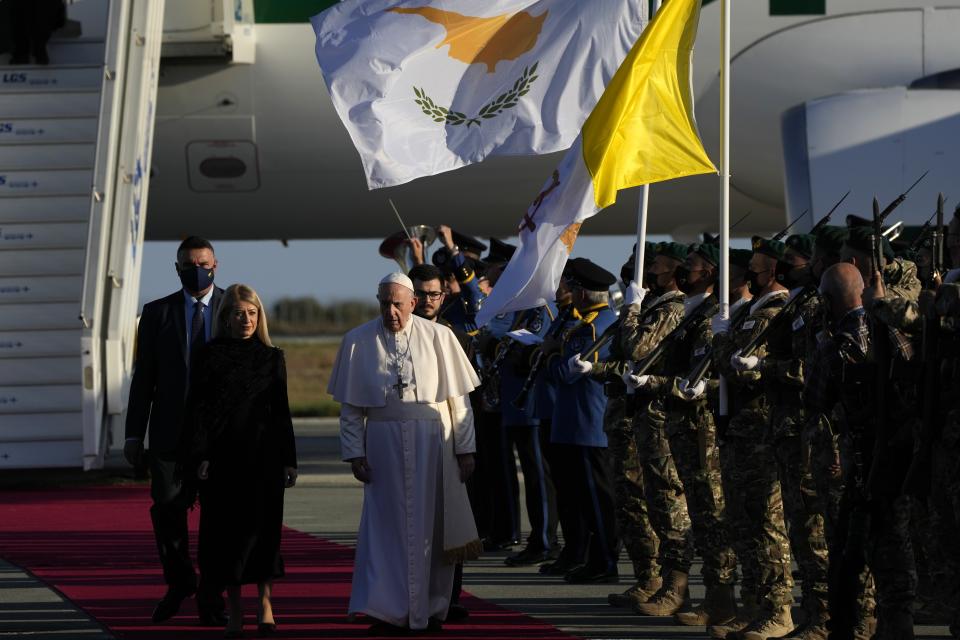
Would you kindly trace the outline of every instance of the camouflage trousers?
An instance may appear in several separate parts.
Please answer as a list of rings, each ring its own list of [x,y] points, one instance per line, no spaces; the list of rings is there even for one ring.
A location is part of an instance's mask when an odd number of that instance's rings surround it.
[[[735,583],[737,558],[729,542],[716,433],[716,428],[712,414],[704,403],[684,403],[670,408],[666,416],[666,430],[675,465],[684,489],[692,528],[694,547],[703,560],[702,574],[705,586]]]
[[[802,581],[803,606],[810,612],[826,613],[828,609],[828,552],[825,529],[825,506],[819,497],[800,433],[802,428],[801,407],[782,405],[771,408],[771,431],[774,435],[773,447],[776,458],[784,509],[791,549],[799,567]]]
[[[948,581],[945,586],[946,598],[960,620],[960,546],[957,542],[960,538],[960,408],[955,408],[947,412],[941,436],[933,452],[932,466],[931,501],[939,517],[934,526],[941,546],[946,552],[944,559]]]
[[[776,608],[793,603],[790,547],[787,535],[781,491],[774,452],[763,436],[768,424],[767,412],[755,409],[745,409],[732,417],[726,439],[720,449],[720,454],[729,538],[740,561],[743,576],[741,589],[757,594],[758,600],[768,608]]]
[[[621,397],[609,397],[604,418],[605,429],[608,439],[608,447],[614,468],[614,486],[617,521],[622,542],[631,561],[636,579],[640,581],[647,581],[660,575],[659,548],[659,539],[652,526],[644,493],[644,477],[638,461],[636,440],[631,419],[625,415],[625,400]]]
[[[660,557],[661,567],[689,573],[693,558],[694,548],[692,542],[691,524],[683,485],[675,465],[665,427],[665,413],[660,399],[644,403],[633,419],[639,461],[644,479],[644,489],[651,521],[660,541]]]

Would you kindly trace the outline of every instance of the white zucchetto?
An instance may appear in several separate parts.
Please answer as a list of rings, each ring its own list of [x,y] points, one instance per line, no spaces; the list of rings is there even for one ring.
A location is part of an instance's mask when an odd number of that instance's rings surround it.
[[[398,284],[408,288],[412,293],[414,290],[413,281],[406,275],[401,272],[392,272],[381,279],[378,285]]]

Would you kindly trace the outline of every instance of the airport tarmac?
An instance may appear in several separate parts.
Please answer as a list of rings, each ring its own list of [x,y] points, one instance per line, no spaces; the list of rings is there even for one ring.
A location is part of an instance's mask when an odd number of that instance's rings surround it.
[[[621,555],[621,584],[569,585],[559,578],[539,576],[535,567],[511,568],[502,564],[507,551],[485,555],[465,568],[463,588],[476,596],[506,608],[538,618],[574,636],[585,638],[636,638],[641,639],[706,637],[703,628],[675,626],[670,619],[641,617],[607,606],[606,594],[624,590],[630,585],[630,568],[625,555]],[[353,545],[361,509],[362,489],[339,459],[339,444],[336,419],[297,420],[296,427],[301,476],[297,486],[286,494],[285,523],[288,527],[347,545]],[[0,558],[0,639],[48,640],[64,638],[104,639],[113,637],[94,620],[34,577]],[[945,626],[916,627],[918,635],[927,638],[950,638]],[[696,564],[691,575],[691,597],[698,601],[705,594]],[[114,456],[109,471],[122,473],[123,463]]]

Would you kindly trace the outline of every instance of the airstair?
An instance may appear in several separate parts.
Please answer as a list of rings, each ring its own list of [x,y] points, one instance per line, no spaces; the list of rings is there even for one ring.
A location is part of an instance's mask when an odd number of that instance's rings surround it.
[[[0,468],[73,467],[96,468],[102,465],[112,432],[118,434],[132,358],[139,282],[139,265],[148,182],[163,21],[164,0],[90,0],[68,4],[68,27],[55,35],[49,46],[50,66],[5,65],[8,56],[0,53]]]

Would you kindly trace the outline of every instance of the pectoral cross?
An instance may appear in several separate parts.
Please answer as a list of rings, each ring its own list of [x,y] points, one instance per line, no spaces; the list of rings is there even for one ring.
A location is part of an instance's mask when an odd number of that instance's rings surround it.
[[[398,373],[397,379],[397,383],[391,386],[396,389],[398,393],[398,397],[403,400],[404,394],[404,389],[408,387],[409,385],[403,382],[401,375]]]

